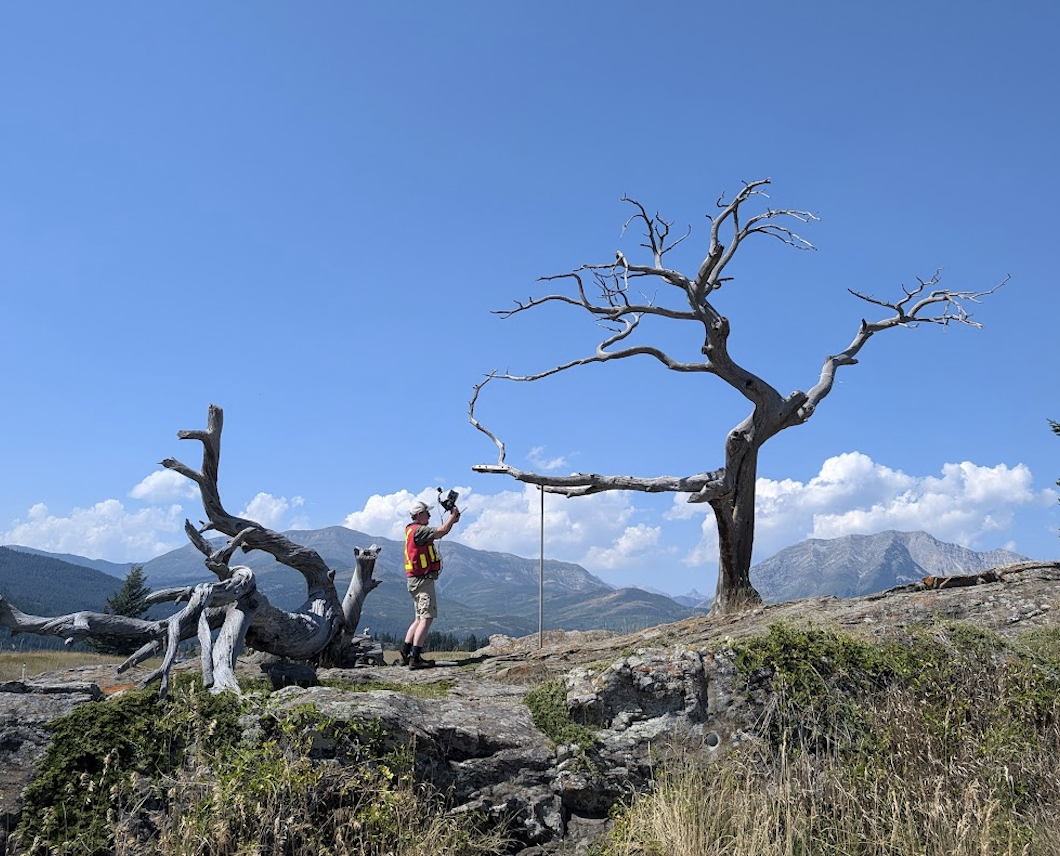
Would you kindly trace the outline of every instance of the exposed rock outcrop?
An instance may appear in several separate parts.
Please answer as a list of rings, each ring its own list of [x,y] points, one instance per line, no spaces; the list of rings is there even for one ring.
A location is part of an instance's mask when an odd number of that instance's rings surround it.
[[[942,586],[930,579],[876,595],[846,600],[827,598],[766,606],[741,616],[701,617],[624,636],[607,633],[552,633],[520,639],[497,637],[468,662],[413,672],[393,666],[322,670],[280,670],[287,685],[273,694],[270,702],[281,710],[313,705],[328,718],[364,725],[379,723],[391,743],[412,748],[417,774],[449,795],[456,812],[480,811],[510,820],[525,854],[581,853],[607,826],[607,813],[615,801],[647,786],[656,754],[671,744],[701,750],[705,759],[757,737],[756,728],[769,698],[766,689],[736,678],[732,640],[760,633],[779,620],[835,627],[866,637],[882,637],[915,624],[931,624],[940,618],[966,621],[1007,636],[1056,623],[1060,591],[1060,563],[1024,563]],[[56,676],[0,686],[0,809],[8,830],[18,813],[18,797],[47,743],[46,722],[82,703],[102,703],[106,673],[80,669],[65,681]],[[594,728],[591,746],[553,743],[536,725],[523,699],[530,688],[550,679],[562,679],[571,719]],[[367,686],[428,684],[445,681],[445,691],[435,699]],[[262,677],[263,664],[247,660],[240,677]],[[347,684],[364,684],[367,691],[352,692]],[[275,682],[278,667],[269,665]]]
[[[0,685],[0,854],[6,853],[8,836],[16,826],[21,808],[21,792],[32,779],[35,768],[47,747],[49,736],[46,726],[48,722],[67,713],[78,705],[103,699],[103,694],[97,685],[83,681],[29,681],[9,681]]]

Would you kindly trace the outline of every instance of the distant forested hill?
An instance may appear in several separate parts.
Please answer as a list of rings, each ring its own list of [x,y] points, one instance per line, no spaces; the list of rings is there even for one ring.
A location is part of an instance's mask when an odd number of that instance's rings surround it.
[[[14,607],[25,613],[41,615],[60,615],[81,610],[102,611],[108,599],[122,587],[123,580],[96,570],[42,555],[27,553],[0,546],[0,595]],[[54,648],[62,645],[62,640],[23,634],[12,641],[8,628],[0,628],[0,648],[7,649],[20,645],[25,648]]]

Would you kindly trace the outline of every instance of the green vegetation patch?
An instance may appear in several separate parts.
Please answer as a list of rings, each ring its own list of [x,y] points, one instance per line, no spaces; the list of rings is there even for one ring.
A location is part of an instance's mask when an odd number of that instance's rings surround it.
[[[1043,733],[1056,724],[1060,694],[1060,633],[1039,633],[1026,641],[1010,643],[990,631],[960,623],[941,623],[931,628],[912,631],[902,638],[871,643],[834,630],[776,624],[766,634],[735,643],[736,665],[750,686],[756,681],[764,682],[777,701],[766,733],[774,745],[796,746],[813,751],[825,747],[862,751],[869,745],[885,751],[893,717],[880,716],[901,698],[916,698],[916,715],[922,728],[951,752],[971,741],[982,747],[1018,747],[1021,752],[1036,744]]]
[[[708,760],[691,753],[659,770],[654,789],[618,811],[614,832],[596,845],[595,854],[716,856],[720,840],[732,856],[805,856],[809,854],[857,856],[978,856],[985,854],[1045,856],[1060,849],[1060,629],[1038,630],[1014,642],[971,625],[943,622],[875,643],[832,629],[779,623],[763,634],[732,645],[746,691],[766,710],[761,742],[750,741]]]
[[[765,634],[738,642],[734,645],[736,669],[745,677],[748,689],[756,681],[765,682],[778,701],[767,724],[766,734],[775,746],[796,744],[820,750],[841,735],[855,743],[868,736],[870,707],[863,704],[867,698],[893,684],[901,675],[915,670],[900,647],[870,645],[849,635],[826,629],[777,623]]]
[[[29,854],[108,854],[118,852],[148,852],[169,856],[269,853],[300,856],[447,853],[477,856],[504,852],[504,829],[471,816],[450,817],[443,798],[414,777],[412,749],[395,745],[378,722],[364,725],[328,718],[311,704],[277,711],[267,696],[243,697],[205,692],[198,677],[178,680],[167,702],[160,702],[155,691],[130,692],[103,702],[82,705],[53,723],[53,738],[26,796],[18,837]]]
[[[174,773],[192,745],[209,754],[232,742],[238,733],[239,702],[229,694],[212,695],[203,691],[200,678],[177,680],[174,694],[180,703],[162,704],[154,690],[127,692],[106,702],[84,704],[51,723],[52,738],[32,782],[25,792],[19,836],[32,853],[107,853],[112,839],[111,826],[118,815],[128,811],[141,794],[137,792],[140,781]]]
[[[562,679],[552,679],[529,691],[523,699],[529,709],[535,726],[545,734],[555,745],[575,744],[586,752],[595,745],[596,735],[592,727],[572,722],[566,702],[566,689]]]

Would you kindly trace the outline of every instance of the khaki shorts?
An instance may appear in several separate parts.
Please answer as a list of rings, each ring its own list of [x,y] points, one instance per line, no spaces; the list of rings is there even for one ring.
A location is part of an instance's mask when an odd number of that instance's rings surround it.
[[[407,588],[413,599],[416,619],[431,618],[436,618],[438,614],[435,582],[438,576],[438,572],[430,572],[425,575],[407,578]]]

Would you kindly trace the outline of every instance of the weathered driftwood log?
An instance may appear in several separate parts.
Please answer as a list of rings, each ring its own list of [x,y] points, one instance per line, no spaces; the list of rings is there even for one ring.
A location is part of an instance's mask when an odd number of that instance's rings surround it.
[[[159,637],[161,622],[137,619],[125,616],[83,611],[55,617],[36,616],[23,613],[0,596],[0,625],[9,628],[13,635],[24,633],[64,638],[68,645],[88,637],[117,637],[133,640],[142,640],[148,644]]]
[[[236,661],[244,646],[282,658],[328,666],[354,665],[382,657],[371,640],[356,633],[366,596],[380,583],[372,578],[379,546],[357,551],[357,563],[345,597],[340,601],[334,581],[335,573],[314,550],[297,544],[251,520],[228,514],[217,491],[223,411],[211,404],[205,431],[179,431],[179,438],[200,440],[203,448],[203,465],[198,471],[170,457],[161,463],[197,483],[207,519],[198,529],[186,520],[185,530],[192,543],[206,556],[205,566],[217,576],[217,581],[151,593],[149,603],[187,603],[167,619],[151,621],[84,611],[54,618],[25,615],[0,598],[0,624],[14,631],[65,637],[68,642],[95,636],[115,636],[143,643],[119,668],[120,672],[164,651],[163,664],[144,681],[160,680],[163,699],[168,691],[168,680],[180,642],[197,638],[202,649],[203,684],[217,691],[240,691],[235,676]],[[233,554],[240,548],[245,552],[261,549],[302,575],[306,584],[306,600],[298,610],[290,611],[273,606],[257,588],[253,572],[245,566],[229,566]],[[202,533],[216,531],[229,538],[221,547],[210,542]]]

